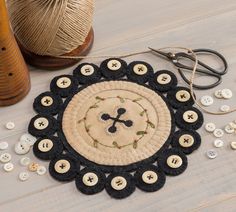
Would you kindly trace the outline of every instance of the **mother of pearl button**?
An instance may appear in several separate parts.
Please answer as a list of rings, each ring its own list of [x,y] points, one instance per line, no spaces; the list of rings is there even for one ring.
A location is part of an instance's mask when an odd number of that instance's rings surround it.
[[[118,177],[114,177],[111,182],[111,185],[113,189],[118,190],[122,190],[127,186],[127,182],[125,178],[121,176],[116,176]]]
[[[42,130],[48,127],[49,123],[49,122],[46,118],[42,117],[38,118],[34,121],[34,127],[39,130]]]
[[[157,82],[162,85],[163,85],[167,84],[171,82],[171,76],[169,74],[163,73],[164,74],[159,74],[161,75],[157,76]]]
[[[137,64],[133,67],[133,71],[138,75],[143,75],[147,73],[148,72],[148,68],[143,64]]]
[[[48,107],[52,105],[53,104],[53,100],[52,97],[48,96],[44,96],[41,100],[41,104],[46,107]]]
[[[38,144],[38,149],[42,152],[46,152],[50,151],[53,147],[53,142],[49,139],[45,139],[41,140]]]
[[[167,165],[172,168],[179,168],[182,164],[183,162],[181,157],[177,155],[172,155],[168,157],[167,160]]]
[[[90,187],[91,186],[93,186],[97,184],[98,182],[98,177],[95,173],[89,172],[90,173],[86,173],[83,177],[82,180],[84,184]]]
[[[181,90],[177,92],[176,95],[176,99],[180,102],[184,102],[188,101],[191,97],[191,95],[188,91],[184,90]]]
[[[72,83],[70,78],[66,77],[62,77],[58,79],[56,83],[59,88],[68,88],[71,84]]]
[[[189,110],[185,112],[184,111],[183,117],[184,121],[188,123],[193,123],[197,121],[198,119],[198,115],[195,111]]]
[[[149,170],[151,171],[146,171],[142,174],[142,178],[143,182],[147,183],[148,184],[152,184],[156,182],[157,182],[158,178],[158,176],[156,172]]]
[[[55,171],[58,173],[63,174],[69,171],[71,166],[70,165],[69,161],[62,159],[58,161],[57,161],[54,166]]]
[[[110,60],[107,64],[107,66],[110,70],[115,71],[119,70],[120,69],[122,65],[121,65],[120,61],[116,60]]]
[[[85,76],[89,76],[93,74],[95,70],[94,71],[94,67],[91,65],[87,64],[87,65],[82,66],[80,72],[81,70],[81,74]]]
[[[182,147],[186,147],[186,148],[190,147],[194,144],[194,140],[193,136],[192,136],[188,134],[186,134],[182,135],[179,139],[179,143]]]

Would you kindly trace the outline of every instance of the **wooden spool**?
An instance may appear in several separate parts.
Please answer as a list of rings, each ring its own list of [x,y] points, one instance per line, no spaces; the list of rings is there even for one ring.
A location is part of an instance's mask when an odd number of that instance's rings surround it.
[[[25,63],[19,48],[12,32],[9,25],[9,20],[5,3],[5,0],[0,0],[0,59],[0,106],[6,106],[11,105],[16,103],[26,96],[30,89],[30,81],[28,69]]]

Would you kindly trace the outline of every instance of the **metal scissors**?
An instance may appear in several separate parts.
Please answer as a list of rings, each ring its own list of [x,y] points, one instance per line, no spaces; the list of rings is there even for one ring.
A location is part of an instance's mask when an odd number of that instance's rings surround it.
[[[223,68],[222,70],[218,70],[198,60],[198,66],[196,70],[196,73],[202,74],[216,79],[216,82],[213,83],[208,85],[201,85],[193,84],[193,88],[204,90],[216,87],[217,86],[222,82],[222,76],[226,74],[227,73],[228,65],[226,60],[223,55],[222,55],[218,52],[210,49],[206,49],[202,48],[200,49],[194,49],[193,52],[197,54],[195,55],[202,54],[210,54],[221,60],[223,64]],[[167,53],[162,51],[157,50],[149,47],[150,50],[164,57],[168,60],[172,62],[178,69],[179,73],[182,78],[186,83],[190,84],[190,80],[185,76],[184,71],[188,70],[191,71],[193,70],[193,66],[189,66],[179,61],[184,60],[189,60],[193,62],[195,62],[195,58],[191,55],[187,53],[183,52],[174,53],[170,52]]]

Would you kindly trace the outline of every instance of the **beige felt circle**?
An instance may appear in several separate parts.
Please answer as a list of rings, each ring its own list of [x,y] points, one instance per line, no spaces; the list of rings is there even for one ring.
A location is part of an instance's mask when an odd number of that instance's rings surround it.
[[[123,190],[127,185],[127,182],[125,178],[121,176],[116,176],[118,177],[114,177],[111,181],[111,184],[112,188],[119,191],[119,190]]]
[[[142,179],[145,183],[150,184],[156,183],[158,179],[158,177],[157,173],[156,173],[153,171],[145,171],[142,175]]]
[[[132,82],[122,81],[108,81],[94,84],[84,89],[73,97],[64,112],[62,122],[63,131],[68,143],[74,150],[87,159],[101,165],[128,165],[148,158],[152,156],[164,145],[170,134],[171,130],[171,114],[163,98],[153,91],[145,87]],[[118,122],[115,123],[115,132],[112,133],[108,130],[114,125],[114,120],[118,115],[119,108],[123,110]],[[104,113],[109,119],[103,120]]]
[[[168,157],[167,160],[167,165],[172,168],[179,168],[182,164],[183,162],[181,157],[177,155],[172,155]]]
[[[57,173],[63,174],[69,171],[70,167],[70,165],[69,161],[62,159],[63,160],[59,160],[55,163],[54,168]]]
[[[179,139],[179,144],[183,147],[187,147],[185,148],[190,147],[194,144],[194,139],[192,135],[187,134],[183,134]]]
[[[70,78],[66,77],[62,77],[58,79],[56,83],[59,88],[68,88],[70,86],[72,82],[71,82]]]
[[[38,144],[38,149],[42,152],[46,152],[50,151],[53,147],[53,142],[49,139],[45,139],[41,140]]]
[[[187,91],[185,90],[181,90],[177,92],[176,95],[176,99],[180,102],[186,102],[191,98],[191,94]]]
[[[38,118],[34,121],[34,127],[39,130],[42,130],[47,128],[49,124],[49,122],[46,118],[42,117]]]
[[[46,107],[48,107],[52,105],[53,104],[53,100],[52,97],[48,96],[44,96],[41,100],[41,104]]]
[[[107,63],[107,66],[110,70],[115,71],[119,70],[121,67],[121,62],[117,60],[113,60],[115,59],[111,60]]]
[[[147,73],[148,69],[146,65],[142,64],[137,64],[133,67],[133,71],[138,75],[143,75]]]
[[[184,111],[183,117],[184,121],[188,123],[193,123],[197,121],[198,119],[198,115],[195,111],[189,110],[185,112]]]
[[[85,76],[89,76],[93,74],[94,72],[95,71],[93,66],[88,64],[81,67],[81,74]]]
[[[89,172],[90,173],[86,173],[83,177],[82,180],[85,185],[89,186],[93,186],[97,184],[98,182],[98,177],[95,173]]]
[[[157,76],[157,82],[162,85],[165,85],[171,82],[171,76],[169,74],[163,73],[164,74],[159,74],[161,75]]]

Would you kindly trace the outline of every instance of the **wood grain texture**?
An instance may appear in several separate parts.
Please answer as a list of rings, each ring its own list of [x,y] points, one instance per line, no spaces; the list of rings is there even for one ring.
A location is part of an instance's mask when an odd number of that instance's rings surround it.
[[[188,157],[189,165],[185,173],[177,177],[168,177],[167,182],[163,189],[158,192],[147,194],[138,190],[133,195],[127,199],[119,201],[110,198],[105,191],[95,196],[86,196],[77,192],[74,183],[61,184],[53,180],[49,175],[40,177],[32,173],[30,180],[24,183],[19,182],[17,178],[18,173],[25,169],[18,165],[20,157],[13,154],[16,168],[13,173],[5,173],[0,169],[0,211],[8,212],[15,211],[104,211],[161,211],[165,212],[174,211],[217,211],[236,211],[236,173],[235,152],[230,149],[229,143],[236,139],[236,135],[224,135],[225,147],[217,149],[219,156],[214,160],[207,159],[205,153],[208,149],[213,148],[212,144],[214,137],[201,128],[200,133],[203,139],[202,145],[199,150]],[[236,76],[235,72],[236,66],[236,2],[232,0],[202,0],[194,1],[184,0],[180,1],[170,0],[163,1],[159,0],[121,0],[117,1],[107,0],[97,0],[94,25],[95,35],[95,42],[91,54],[116,54],[133,51],[144,50],[147,46],[158,47],[181,45],[192,48],[210,48],[220,51],[227,58],[229,65],[229,72],[224,78],[223,84],[216,89],[226,88],[232,89],[235,95],[230,101],[216,100],[213,109],[218,110],[222,104],[236,105]],[[51,79],[56,75],[72,73],[73,67],[55,72],[49,72],[31,68],[32,88],[30,94],[21,102],[16,105],[0,109],[0,140],[5,140],[9,142],[12,148],[15,142],[19,139],[20,135],[26,131],[28,122],[34,114],[32,107],[33,98],[42,92],[48,90]],[[175,70],[171,64],[153,55],[146,54],[128,58],[127,61],[143,60],[152,64],[155,70],[164,69]],[[236,118],[235,113],[224,116],[217,116],[205,115],[205,122],[214,121],[219,128]],[[16,128],[12,131],[4,130],[4,124],[11,119],[16,123]],[[200,97],[205,94],[212,94],[215,89],[207,91],[196,91],[197,96]],[[99,64],[101,60],[86,60]],[[30,152],[30,157],[38,161]],[[181,84],[185,84],[180,80]]]

